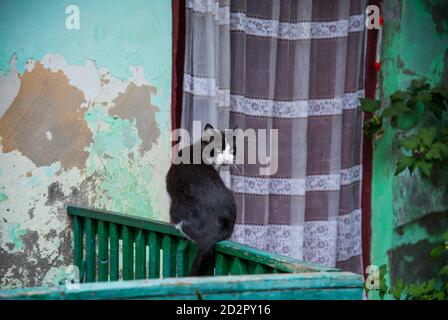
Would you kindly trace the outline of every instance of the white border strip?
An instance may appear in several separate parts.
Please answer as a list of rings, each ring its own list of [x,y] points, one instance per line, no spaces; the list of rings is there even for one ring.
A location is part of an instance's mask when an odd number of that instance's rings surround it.
[[[197,96],[217,97],[219,106],[230,106],[231,111],[253,116],[285,118],[305,118],[308,116],[316,116],[339,115],[345,110],[354,110],[360,106],[360,98],[364,98],[364,90],[351,93],[346,93],[341,96],[328,99],[321,99],[282,101],[267,99],[261,99],[249,98],[242,95],[231,95],[229,89],[221,89],[217,87],[216,82],[214,78],[197,77],[184,72],[184,83],[183,85],[184,91]]]
[[[232,240],[261,249],[302,259],[335,268],[336,262],[345,261],[351,258],[362,254],[361,229],[361,209],[356,209],[345,215],[337,216],[335,220],[317,221],[306,221],[302,224],[294,225],[281,225],[271,224],[263,225],[241,224],[236,224],[232,236]]]
[[[216,96],[216,83],[214,78],[204,78],[192,76],[184,72],[184,80],[183,87],[184,91],[190,93],[194,95],[203,96]]]
[[[252,177],[235,175],[231,175],[231,190],[237,193],[242,193],[262,195],[267,195],[274,194],[279,195],[304,196],[306,192],[327,191],[339,191],[341,187],[361,180],[362,176],[362,165],[358,165],[350,168],[343,169],[338,173],[323,175],[310,175],[305,178],[284,178],[262,177]]]
[[[264,99],[257,99],[245,97],[241,95],[230,95],[230,101],[231,111],[241,113],[246,115],[255,116],[283,118],[305,118],[309,116],[317,116],[338,115],[342,114],[344,110],[354,110],[360,106],[360,100],[364,95],[364,91],[362,90],[352,93],[347,93],[342,96],[329,99],[296,100],[292,101],[283,101]]]
[[[241,12],[230,13],[230,29],[234,31],[240,31],[250,35],[275,38],[286,40],[305,40],[344,37],[350,32],[359,32],[364,30],[365,17],[363,14],[350,16],[349,19],[343,19],[334,21],[314,22],[299,22],[295,23],[281,22],[277,20],[265,19],[250,17]]]
[[[243,193],[265,195],[273,194],[284,195],[292,195],[301,196],[305,195],[305,179],[298,179],[270,178],[252,177],[231,175],[231,189],[235,192],[239,193]]]
[[[226,6],[220,7],[218,2],[214,0],[188,0],[186,4],[187,8],[192,10],[192,11],[204,14],[208,14],[212,15],[214,19],[218,21],[219,25],[228,25],[230,22],[230,7]]]
[[[352,182],[361,181],[362,179],[362,165],[358,165],[347,169],[342,169],[341,172],[341,185],[348,185],[354,183]]]

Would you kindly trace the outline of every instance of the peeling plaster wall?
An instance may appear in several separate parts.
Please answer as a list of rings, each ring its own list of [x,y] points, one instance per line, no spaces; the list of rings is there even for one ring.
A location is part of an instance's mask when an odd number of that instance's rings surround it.
[[[374,152],[373,166],[371,263],[378,266],[387,263],[392,281],[401,277],[406,281],[413,282],[430,278],[438,267],[434,261],[430,261],[428,254],[436,242],[440,240],[440,234],[448,229],[448,197],[446,185],[448,173],[433,184],[423,180],[417,175],[410,176],[407,171],[394,178],[395,165],[400,153],[393,129],[386,124],[385,136],[377,142]],[[433,86],[442,83],[448,86],[448,2],[440,0],[386,0],[384,4],[385,25],[383,34],[382,69],[380,74],[378,94],[384,105],[389,102],[388,97],[397,90],[407,88],[413,78],[425,76]]]
[[[0,7],[0,143],[0,288],[46,285],[61,267],[71,264],[72,235],[70,222],[66,214],[66,205],[73,204],[99,208],[163,220],[168,220],[168,198],[164,186],[164,177],[170,162],[170,149],[171,21],[171,2],[155,0],[112,1],[108,0],[87,1],[31,0],[27,1],[1,1]],[[80,8],[80,30],[65,29],[65,8],[73,3]]]

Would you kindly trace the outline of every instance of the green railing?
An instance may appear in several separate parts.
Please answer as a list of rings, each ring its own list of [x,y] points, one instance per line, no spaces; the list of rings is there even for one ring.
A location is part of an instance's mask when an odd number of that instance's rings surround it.
[[[68,214],[73,217],[74,239],[74,263],[79,268],[82,282],[128,280],[152,278],[182,277],[188,275],[196,249],[195,244],[184,237],[173,225],[159,221],[99,210],[75,207],[68,207]],[[231,275],[281,273],[297,273],[323,271],[337,271],[337,269],[324,267],[283,256],[270,253],[231,241],[223,241],[216,244],[216,255],[214,267],[210,266],[210,275]],[[120,260],[122,268],[120,273]]]
[[[0,290],[0,299],[195,299],[199,297],[206,299],[361,299],[363,283],[360,275],[321,266],[280,255],[270,253],[230,241],[223,241],[216,244],[215,248],[216,254],[214,264],[210,266],[210,277],[187,277],[196,251],[195,244],[188,240],[171,224],[143,218],[100,210],[76,207],[68,207],[68,213],[73,219],[74,240],[73,255],[75,265],[79,268],[81,283],[79,287],[65,286],[54,288],[43,287],[5,290]]]

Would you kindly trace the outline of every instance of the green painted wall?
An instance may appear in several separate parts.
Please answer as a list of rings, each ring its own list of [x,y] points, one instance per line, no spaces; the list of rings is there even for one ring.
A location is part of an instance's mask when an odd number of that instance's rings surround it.
[[[107,0],[17,0],[0,2],[0,116],[0,287],[34,286],[52,283],[53,278],[71,263],[72,231],[65,209],[68,204],[87,206],[164,220],[168,220],[168,197],[163,186],[166,172],[170,163],[171,102],[171,1],[159,0],[133,0],[129,1]],[[67,5],[78,5],[80,16],[80,29],[66,29]]]
[[[440,240],[440,234],[448,228],[448,199],[447,188],[438,186],[423,180],[417,175],[410,176],[407,171],[394,178],[395,164],[399,154],[395,132],[387,123],[385,134],[374,146],[372,198],[372,221],[371,264],[379,266],[383,264],[388,265],[392,279],[402,278],[409,281],[427,279],[436,270],[437,265],[429,261],[428,254],[434,243]],[[397,90],[407,88],[413,78],[424,76],[434,85],[442,83],[448,84],[447,78],[448,72],[448,5],[447,1],[407,0],[389,0],[384,2],[383,10],[385,18],[385,23],[383,32],[382,67],[379,80],[378,95],[384,105],[389,102],[388,97]]]

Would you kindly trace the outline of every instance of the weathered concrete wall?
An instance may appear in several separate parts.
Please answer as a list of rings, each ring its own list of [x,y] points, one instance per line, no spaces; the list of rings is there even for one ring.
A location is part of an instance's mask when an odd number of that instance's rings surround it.
[[[170,141],[171,25],[171,2],[156,0],[111,1],[107,0],[87,1],[34,0],[30,1],[2,1],[0,5],[0,165],[0,287],[35,286],[47,281],[58,267],[70,264],[72,237],[65,209],[69,203],[167,220],[168,199],[164,187],[164,177],[169,165]],[[66,17],[65,7],[75,3],[80,9],[80,29],[69,30],[65,26]]]
[[[448,229],[448,198],[446,180],[438,186],[423,180],[417,175],[410,176],[407,171],[394,178],[395,164],[399,154],[395,132],[387,125],[385,135],[378,141],[374,152],[372,202],[372,224],[371,263],[375,265],[388,264],[392,279],[402,278],[407,281],[414,281],[431,277],[438,266],[429,260],[428,254],[435,242],[439,241],[441,233]],[[440,0],[389,0],[384,2],[385,23],[383,36],[382,67],[378,93],[384,104],[388,103],[388,97],[397,90],[407,88],[413,78],[427,77],[431,84],[436,85],[442,82],[448,85],[448,2]]]

